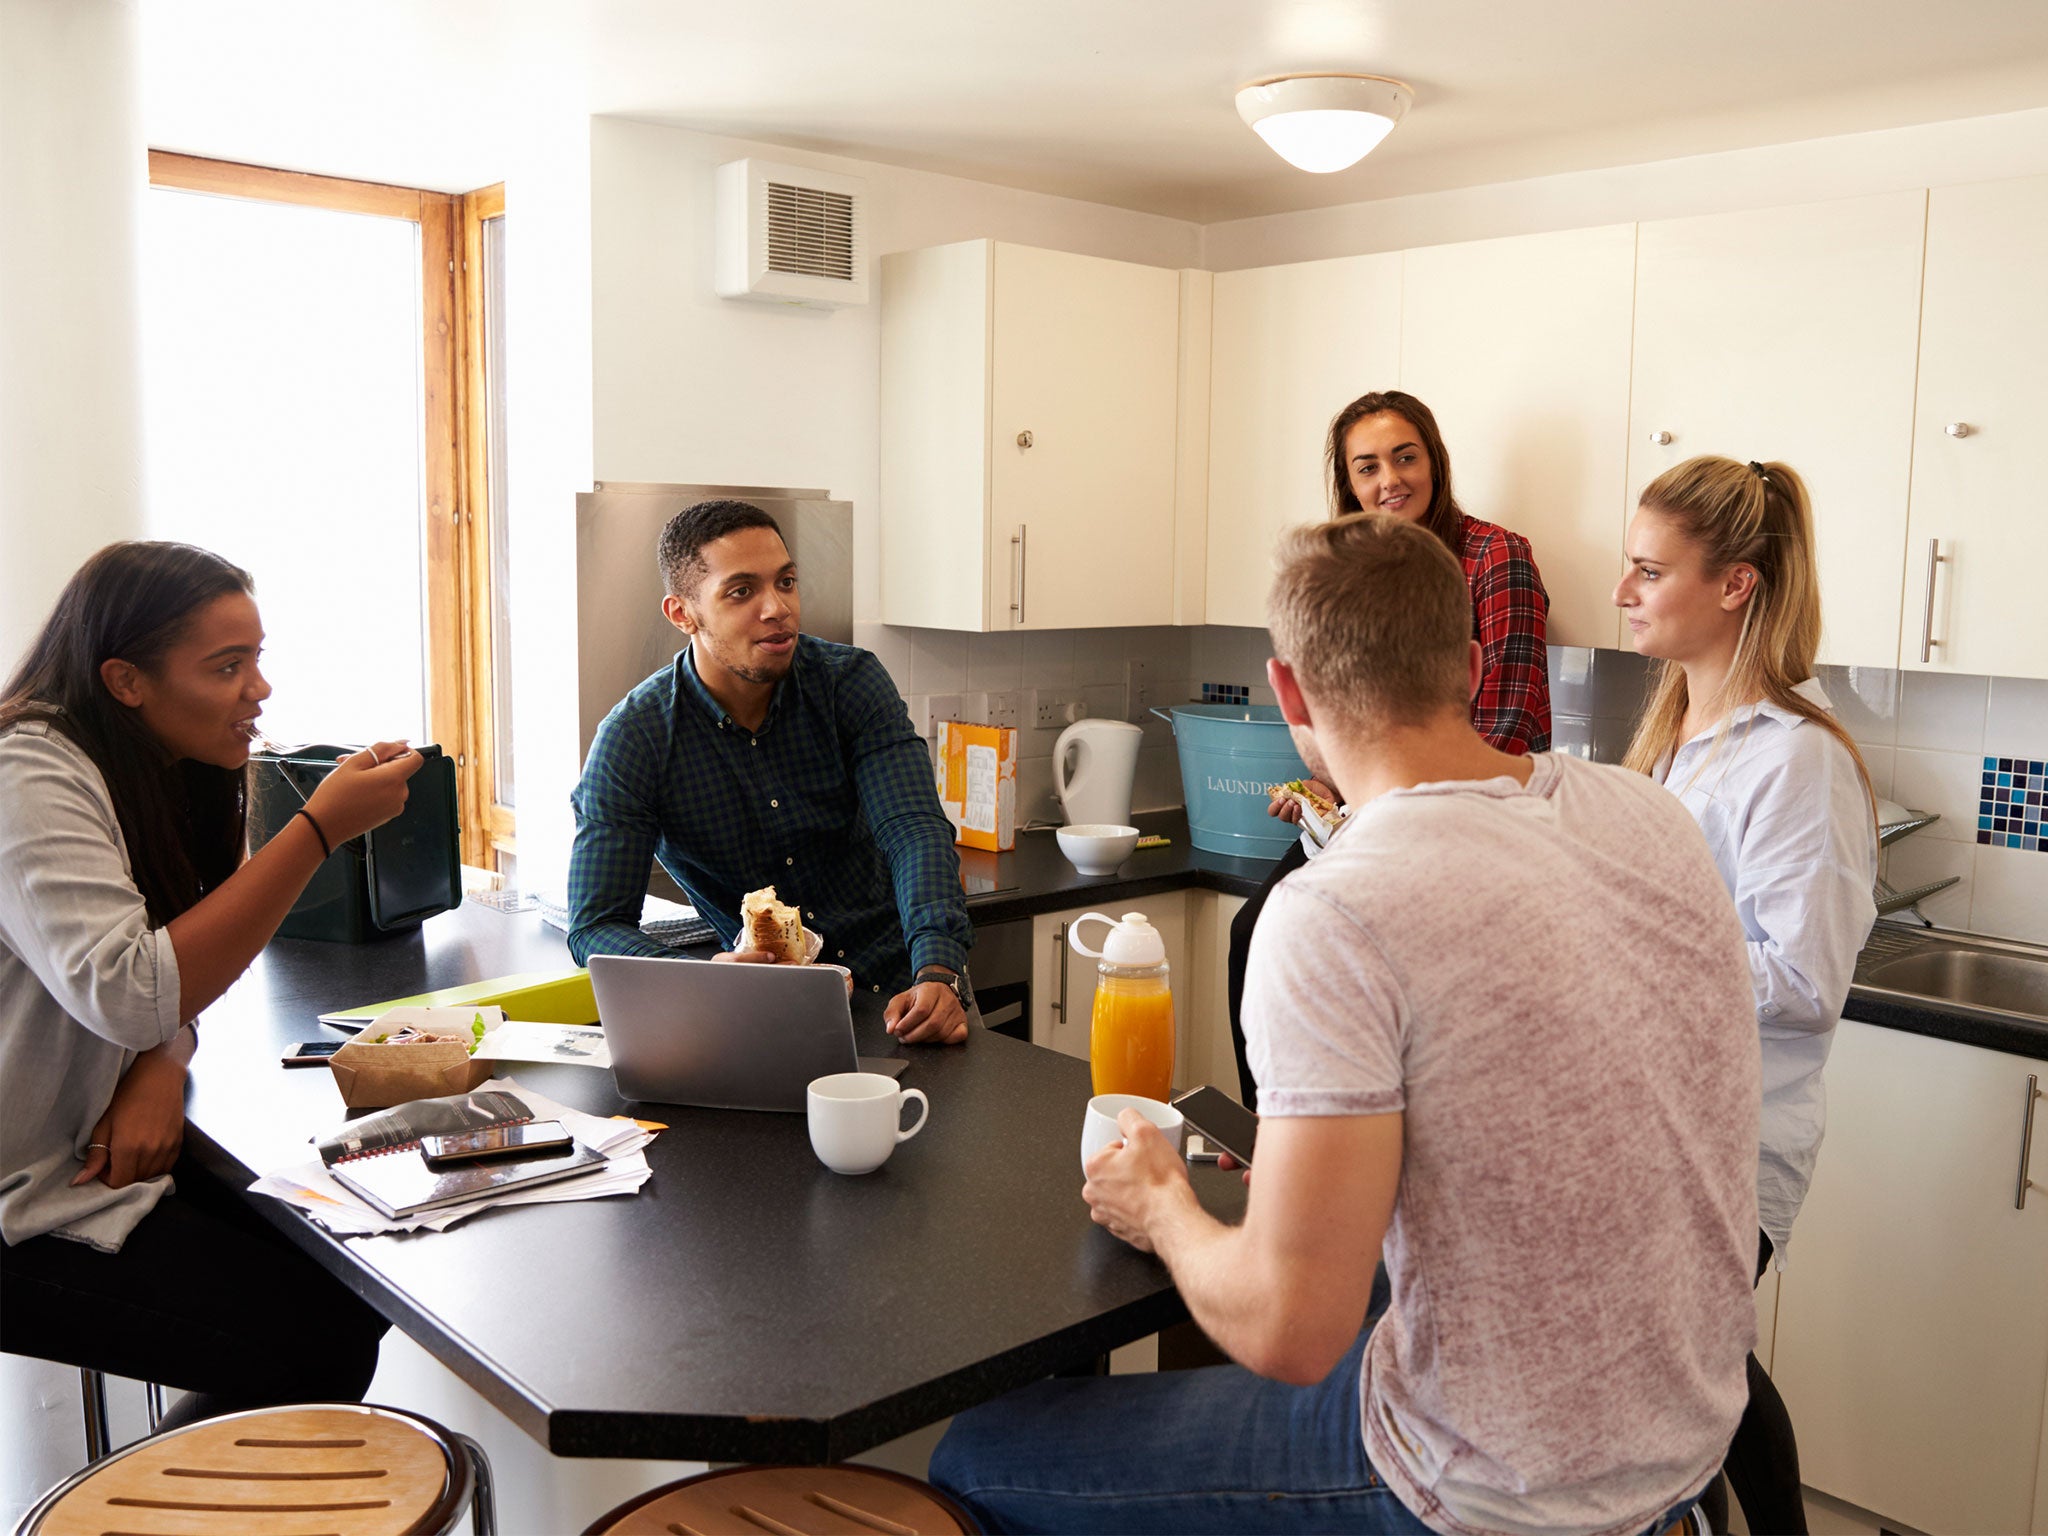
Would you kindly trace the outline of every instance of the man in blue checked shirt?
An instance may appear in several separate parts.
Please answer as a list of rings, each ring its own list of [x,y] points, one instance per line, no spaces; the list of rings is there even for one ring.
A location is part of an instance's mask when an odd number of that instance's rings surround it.
[[[594,953],[664,955],[638,928],[652,859],[659,860],[730,947],[737,940],[742,897],[768,884],[825,939],[825,959],[848,966],[858,987],[891,994],[884,1013],[890,1032],[906,1043],[959,1043],[967,1034],[962,972],[971,938],[950,823],[938,803],[929,757],[886,670],[870,652],[801,635],[798,571],[771,516],[748,503],[718,499],[690,506],[669,521],[659,542],[664,614],[689,641],[670,666],[639,685],[601,722],[572,800],[578,823],[569,876],[570,948],[580,964]],[[768,955],[744,952],[719,958],[766,961]]]

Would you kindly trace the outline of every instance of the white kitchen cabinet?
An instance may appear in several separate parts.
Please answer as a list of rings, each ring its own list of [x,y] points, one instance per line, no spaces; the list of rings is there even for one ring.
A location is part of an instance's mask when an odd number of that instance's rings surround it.
[[[1620,225],[1408,250],[1401,281],[1401,387],[1429,405],[1443,433],[1458,502],[1467,513],[1514,530],[1529,539],[1551,603],[1547,634],[1550,644],[1612,647],[1621,630],[1611,596],[1620,568],[1625,523],[1635,225]]]
[[[1213,286],[1210,388],[1206,620],[1211,624],[1262,627],[1275,540],[1283,528],[1325,517],[1329,505],[1323,455],[1327,425],[1344,404],[1366,392],[1398,387],[1401,352],[1401,252],[1218,273]]]
[[[1066,935],[1072,921],[1089,912],[1100,912],[1115,920],[1128,912],[1143,912],[1162,936],[1174,995],[1176,1036],[1174,1081],[1178,1084],[1188,1081],[1182,1069],[1188,1052],[1187,989],[1189,976],[1188,891],[1178,890],[1139,897],[1106,898],[1102,903],[1034,916],[1031,994],[1031,1041],[1088,1060],[1097,962],[1071,950]],[[1098,950],[1108,929],[1092,923],[1084,930],[1083,941]]]
[[[1843,1023],[1827,1067],[1828,1126],[1811,1191],[1794,1230],[1780,1287],[1772,1371],[1796,1426],[1803,1480],[1812,1487],[1900,1522],[1928,1531],[2024,1532],[2048,1526],[2048,1510],[2036,1510],[2036,1476],[2048,1383],[2048,1195],[2038,1189],[2016,1210],[2016,1187],[2028,1078],[2048,1078],[2048,1063],[1853,1022]],[[2048,1111],[2035,1129],[2037,1182],[2048,1159]]]
[[[1894,667],[1898,662],[1926,193],[1907,191],[1807,205],[1643,223],[1638,229],[1628,502],[1658,473],[1691,456],[1712,453],[1744,461],[1783,460],[1804,476],[1813,499],[1825,626],[1821,661]]]
[[[971,631],[1158,625],[1174,621],[1175,493],[1181,277],[1177,271],[982,240],[884,256],[882,265],[880,482],[883,622]]]
[[[2048,176],[1934,189],[1930,194],[1900,666],[2010,677],[2048,677],[2048,622],[2041,614],[2035,579],[2048,559],[2048,515],[2042,508],[2048,477],[2048,341]],[[1930,546],[1939,552],[1932,593],[1927,580]]]

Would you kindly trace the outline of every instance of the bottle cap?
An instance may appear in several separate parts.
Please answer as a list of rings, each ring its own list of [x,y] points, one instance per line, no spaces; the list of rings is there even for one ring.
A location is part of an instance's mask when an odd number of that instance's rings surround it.
[[[1069,924],[1069,943],[1076,952],[1112,965],[1139,967],[1161,964],[1166,960],[1163,938],[1142,912],[1129,912],[1119,922],[1102,913],[1088,913]],[[1099,921],[1110,926],[1099,951],[1086,948],[1080,941],[1079,930],[1088,921]]]

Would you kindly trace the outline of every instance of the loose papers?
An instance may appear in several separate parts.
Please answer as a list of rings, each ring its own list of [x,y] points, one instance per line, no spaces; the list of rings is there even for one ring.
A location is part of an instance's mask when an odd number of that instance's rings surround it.
[[[493,1206],[561,1202],[635,1193],[652,1174],[643,1151],[656,1135],[633,1120],[600,1118],[568,1107],[505,1079],[492,1079],[475,1090],[515,1092],[529,1105],[536,1119],[558,1119],[578,1142],[604,1155],[607,1161],[589,1173],[532,1188],[490,1196],[467,1204],[444,1208],[404,1221],[387,1219],[337,1182],[316,1153],[308,1159],[260,1178],[250,1186],[252,1192],[270,1195],[298,1208],[340,1237],[427,1230],[440,1231]]]

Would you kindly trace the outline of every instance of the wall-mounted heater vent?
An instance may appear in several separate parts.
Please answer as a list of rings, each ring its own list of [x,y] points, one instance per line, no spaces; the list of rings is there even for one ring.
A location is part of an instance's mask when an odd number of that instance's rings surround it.
[[[722,296],[827,308],[866,303],[868,295],[865,183],[857,178],[749,159],[725,164],[717,169],[717,290]]]

